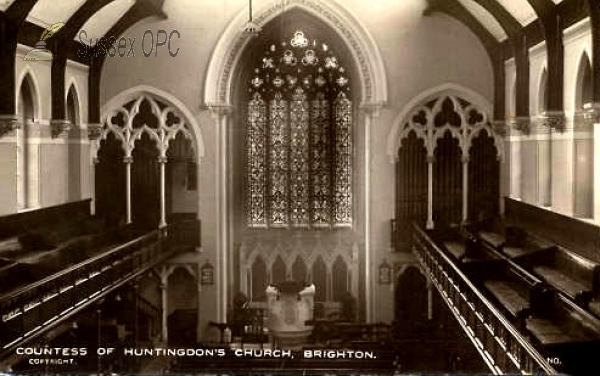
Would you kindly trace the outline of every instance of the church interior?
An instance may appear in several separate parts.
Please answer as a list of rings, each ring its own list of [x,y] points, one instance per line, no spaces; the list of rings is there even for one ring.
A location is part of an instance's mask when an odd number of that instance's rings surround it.
[[[75,372],[104,373],[279,372],[330,373],[474,372],[496,374],[594,374],[600,367],[590,354],[600,350],[600,148],[600,3],[594,0],[2,0],[0,12],[0,372]]]

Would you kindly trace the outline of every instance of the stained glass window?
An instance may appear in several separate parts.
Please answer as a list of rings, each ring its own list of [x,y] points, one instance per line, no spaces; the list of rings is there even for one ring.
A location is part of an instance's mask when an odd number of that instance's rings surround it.
[[[257,62],[248,86],[246,125],[247,129],[246,155],[247,161],[247,222],[249,227],[312,227],[346,225],[352,225],[352,169],[353,143],[352,139],[353,115],[350,80],[340,60],[329,45],[315,40],[309,40],[302,31],[296,31],[290,39],[268,45],[265,52]]]

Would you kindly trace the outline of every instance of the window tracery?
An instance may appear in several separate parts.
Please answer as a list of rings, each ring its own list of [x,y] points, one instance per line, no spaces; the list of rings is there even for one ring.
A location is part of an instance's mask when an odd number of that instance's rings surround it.
[[[248,85],[246,126],[247,130],[246,156],[247,162],[247,223],[249,227],[295,227],[352,225],[352,143],[353,110],[350,80],[339,59],[328,45],[308,38],[302,31],[296,31],[290,40],[270,44],[257,64]]]

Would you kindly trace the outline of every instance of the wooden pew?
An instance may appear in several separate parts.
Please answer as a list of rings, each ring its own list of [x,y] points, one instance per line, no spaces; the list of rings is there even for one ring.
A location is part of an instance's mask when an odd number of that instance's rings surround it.
[[[557,359],[557,369],[566,372],[576,374],[598,374],[600,365],[594,357],[588,355],[600,350],[600,320],[589,313],[564,296],[557,294],[552,294],[552,298],[547,306],[539,310],[526,320],[526,328],[534,342],[538,344],[544,357]]]
[[[524,323],[524,319],[533,311],[544,305],[548,297],[549,291],[547,287],[542,281],[518,266],[514,264],[507,259],[500,259],[477,264],[477,266],[469,269],[466,273],[480,286],[482,286],[505,313],[511,321],[521,328]]]
[[[515,262],[523,266],[538,276],[555,289],[569,297],[579,304],[583,306],[587,305],[592,297],[600,294],[600,265],[573,252],[567,250],[561,247],[555,247],[545,250],[531,253],[520,256],[514,259]]]
[[[457,261],[463,264],[482,262],[490,260],[498,259],[497,255],[485,251],[482,246],[478,238],[463,228],[452,228],[433,234],[434,238],[451,257]]]

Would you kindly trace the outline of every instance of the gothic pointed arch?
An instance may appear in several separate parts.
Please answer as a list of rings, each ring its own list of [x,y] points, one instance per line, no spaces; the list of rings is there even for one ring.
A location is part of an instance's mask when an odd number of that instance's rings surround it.
[[[171,129],[170,134],[168,129],[164,128],[166,136],[158,142],[163,146],[165,154],[170,141],[176,137],[178,133],[183,132],[191,141],[197,158],[199,163],[204,154],[204,142],[201,128],[195,117],[189,109],[177,98],[171,94],[157,88],[146,85],[139,85],[128,89],[114,96],[102,106],[101,118],[105,126],[108,124],[112,117],[119,114],[128,115],[127,118],[131,117],[139,107],[125,108],[123,106],[134,101],[139,105],[142,101],[139,100],[144,97],[152,102],[152,107],[161,123]],[[115,130],[108,127],[104,126],[100,136],[104,138],[107,133]],[[177,125],[170,123],[169,116],[174,116],[180,119]],[[127,142],[123,137],[126,133],[118,132],[122,135],[118,137],[122,140],[125,149],[127,147]],[[151,136],[155,139],[159,136],[157,132]],[[133,146],[134,140],[129,139],[131,146]],[[157,102],[163,103],[160,106]]]
[[[329,26],[331,30],[335,31],[349,50],[351,54],[352,62],[357,68],[361,92],[360,103],[365,104],[384,104],[387,100],[387,84],[385,71],[382,58],[372,36],[358,18],[347,10],[343,5],[324,0],[291,0],[286,2],[283,11],[300,10]],[[243,52],[251,41],[251,37],[239,32],[244,28],[247,18],[246,10],[239,13],[230,23],[219,40],[210,61],[205,81],[204,96],[204,103],[210,107],[230,106],[232,102],[232,88],[235,80],[236,70],[240,64]],[[269,0],[255,10],[254,22],[261,28],[281,15],[282,9],[280,1],[276,0]]]
[[[593,89],[592,72],[591,61],[586,51],[584,51],[581,56],[578,67],[576,85],[575,102],[576,110],[581,111],[587,103],[593,103]]]

